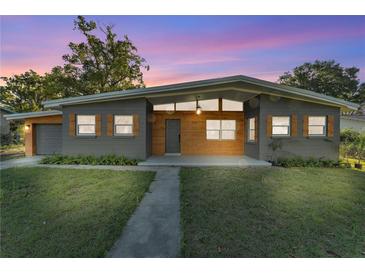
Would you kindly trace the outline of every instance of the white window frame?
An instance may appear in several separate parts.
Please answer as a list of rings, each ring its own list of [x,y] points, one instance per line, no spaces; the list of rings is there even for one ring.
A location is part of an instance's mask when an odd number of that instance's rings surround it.
[[[237,122],[236,120],[226,119],[222,120],[216,119],[207,119],[206,122],[206,139],[209,141],[235,141],[236,139],[237,126]],[[222,121],[234,121],[235,123],[235,128],[234,130],[222,129]],[[208,121],[219,121],[220,126],[219,129],[213,129],[215,130],[210,129],[210,130],[207,128]],[[225,131],[234,132],[234,138],[232,139],[223,139],[222,136],[222,132],[224,132]],[[217,131],[219,132],[219,138],[217,139],[208,139],[208,131]]]
[[[122,115],[116,114],[118,115],[114,115],[113,120],[113,126],[114,136],[133,136],[133,126],[134,126],[133,122],[133,115]],[[130,124],[116,124],[116,117],[118,117],[119,116],[124,116],[131,117],[132,119],[131,118],[132,123]],[[124,126],[131,127],[131,133],[117,133],[117,127],[122,127]]]
[[[275,137],[290,137],[291,135],[291,116],[281,115],[282,116],[274,115],[276,116],[272,116],[272,136]],[[274,125],[274,118],[277,117],[284,117],[288,118],[289,124],[287,125]],[[284,127],[288,129],[288,134],[274,134],[274,127]]]
[[[248,142],[255,142],[256,140],[255,141],[256,131],[256,117],[252,117],[248,119],[248,130],[247,135],[248,133],[248,139],[247,137]],[[253,130],[254,134],[254,138],[252,139],[250,138],[250,134]],[[251,128],[251,120],[253,120],[253,128]]]
[[[327,126],[328,120],[327,122],[327,117],[323,115],[321,116],[317,115],[315,116],[308,116],[308,136],[326,136],[327,134]],[[325,123],[323,124],[325,125],[311,125],[310,122],[310,118],[313,117],[311,118],[316,117],[324,118]],[[323,127],[323,134],[310,134],[310,127]]]
[[[76,132],[77,136],[96,136],[96,115],[90,114],[77,114],[76,117]],[[95,121],[94,124],[79,124],[79,117],[81,116],[93,116]],[[79,130],[80,126],[93,126],[94,128],[94,132],[92,133],[80,133]]]

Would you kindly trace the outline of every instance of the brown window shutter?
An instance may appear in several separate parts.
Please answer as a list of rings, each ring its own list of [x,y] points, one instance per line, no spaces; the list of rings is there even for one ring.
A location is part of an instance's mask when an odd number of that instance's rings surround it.
[[[303,118],[303,135],[304,137],[308,137],[308,115],[304,115]]]
[[[108,114],[107,117],[107,136],[113,136],[114,130],[113,120],[113,116],[112,114]]]
[[[75,113],[70,113],[69,116],[69,136],[75,136],[76,134],[76,123],[75,121],[76,117]]]
[[[255,137],[254,139],[256,144],[258,141],[258,135],[259,127],[258,118],[256,115],[255,120]]]
[[[96,126],[95,130],[96,136],[101,136],[101,114],[97,114],[96,116],[95,114],[95,122]]]
[[[139,126],[140,128],[139,121],[139,116],[137,115],[133,115],[133,134],[134,136],[138,136],[139,134]]]
[[[291,135],[292,137],[296,137],[297,135],[297,116],[296,114],[292,114],[291,117]]]
[[[267,124],[266,131],[267,137],[271,137],[272,135],[272,115],[268,115],[267,118]]]
[[[329,137],[333,137],[334,135],[334,116],[332,115],[328,115],[327,118],[327,136]]]

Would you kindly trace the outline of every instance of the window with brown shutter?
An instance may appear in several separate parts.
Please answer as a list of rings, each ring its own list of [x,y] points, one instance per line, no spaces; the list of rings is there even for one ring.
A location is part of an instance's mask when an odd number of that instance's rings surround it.
[[[108,114],[107,117],[107,136],[113,136],[114,131],[113,126],[114,128],[113,123],[113,114]]]
[[[267,118],[266,133],[267,137],[271,137],[272,135],[272,115],[268,115]]]
[[[76,134],[76,128],[75,117],[76,117],[75,113],[70,113],[69,116],[69,135],[71,136],[75,136]]]
[[[333,137],[334,135],[334,116],[332,115],[328,115],[327,118],[327,125],[328,123],[327,128],[328,126],[327,132],[327,136],[329,137]]]
[[[291,135],[292,137],[296,137],[297,135],[297,116],[296,114],[292,114],[291,117]]]
[[[101,114],[97,114],[96,116],[95,114],[95,135],[97,136],[101,136]]]
[[[140,125],[139,120],[139,116],[137,115],[133,115],[133,134],[134,136],[138,136],[139,134]]]
[[[304,137],[308,137],[308,115],[304,115],[303,118],[303,135]]]

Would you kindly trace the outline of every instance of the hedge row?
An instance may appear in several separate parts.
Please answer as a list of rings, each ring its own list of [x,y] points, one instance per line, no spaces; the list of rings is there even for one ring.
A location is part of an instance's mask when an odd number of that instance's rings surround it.
[[[129,159],[123,156],[119,156],[111,154],[111,155],[96,156],[92,155],[82,155],[72,156],[55,154],[53,155],[47,156],[41,160],[41,164],[74,165],[120,165],[124,166],[129,165],[127,166],[137,165],[139,161],[135,159]]]

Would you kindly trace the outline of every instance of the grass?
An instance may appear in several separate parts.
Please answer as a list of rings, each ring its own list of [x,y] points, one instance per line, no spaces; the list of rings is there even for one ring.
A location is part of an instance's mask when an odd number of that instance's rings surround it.
[[[181,208],[183,232],[182,253],[185,257],[365,257],[365,173],[349,169],[311,168],[250,168],[246,169],[232,168],[183,168],[181,172]]]
[[[154,172],[61,169],[53,168],[14,168],[1,171],[1,242],[0,257],[103,257],[120,235],[124,226],[148,189],[154,176]]]
[[[17,158],[24,157],[25,149],[23,144],[16,144],[18,145],[12,144],[14,145],[5,145],[0,147],[0,161],[4,161]]]

